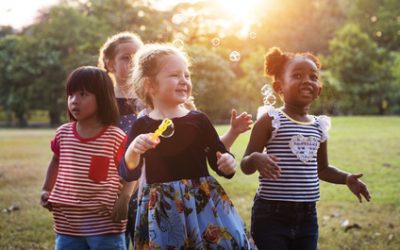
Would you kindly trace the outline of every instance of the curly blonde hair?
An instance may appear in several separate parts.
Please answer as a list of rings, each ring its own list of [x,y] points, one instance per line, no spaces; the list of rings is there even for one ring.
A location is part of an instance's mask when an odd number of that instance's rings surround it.
[[[145,85],[145,80],[150,79],[152,84],[157,84],[154,79],[161,69],[163,65],[162,64],[162,59],[167,56],[174,55],[181,57],[186,63],[190,66],[188,55],[183,51],[169,44],[147,44],[141,47],[137,52],[134,57],[133,67],[133,71],[131,79],[134,87],[134,90],[137,95],[147,107],[153,109],[154,107],[151,97]],[[190,96],[183,106],[191,110],[196,109],[193,100],[193,96]]]

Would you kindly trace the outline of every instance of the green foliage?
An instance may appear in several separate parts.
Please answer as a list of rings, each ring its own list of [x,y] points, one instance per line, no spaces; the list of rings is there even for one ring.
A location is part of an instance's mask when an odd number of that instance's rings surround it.
[[[155,8],[156,1],[140,0],[91,0],[87,1],[64,0],[44,11],[34,24],[19,32],[8,26],[0,26],[0,105],[10,125],[14,116],[20,126],[27,125],[27,118],[32,109],[48,110],[51,125],[59,124],[61,115],[65,108],[64,82],[69,72],[80,65],[97,65],[98,50],[107,37],[119,32],[128,30],[139,34],[144,42],[171,42],[178,38],[187,45],[197,48],[189,53],[199,62],[193,66],[195,96],[197,105],[215,119],[222,120],[227,118],[232,107],[254,113],[263,100],[259,89],[268,81],[263,74],[263,56],[270,46],[277,46],[286,51],[311,51],[323,57],[323,71],[320,78],[325,82],[322,95],[313,107],[315,112],[337,114],[400,114],[400,81],[398,52],[400,35],[398,30],[400,2],[395,0],[382,0],[360,1],[338,0],[260,1],[251,18],[256,21],[249,28],[249,32],[254,32],[255,37],[250,38],[244,34],[239,35],[243,23],[232,17],[218,2],[209,0],[192,2],[181,2],[169,10],[161,11]],[[228,62],[229,54],[232,50],[240,51],[241,58],[239,62]],[[212,45],[211,41],[216,38],[220,40],[220,45]]]
[[[352,21],[356,22],[361,26],[363,31],[367,33],[378,45],[389,50],[398,50],[400,47],[399,24],[400,20],[399,12],[400,6],[400,2],[396,0],[372,0],[366,1],[362,0],[358,0],[354,2],[350,17]]]
[[[240,108],[247,111],[247,112],[255,114],[258,107],[263,105],[263,97],[261,93],[261,88],[266,84],[270,84],[269,80],[264,75],[264,56],[266,52],[264,48],[259,47],[247,56],[241,63],[241,69],[243,73],[244,71],[243,77],[238,80],[237,88],[236,93],[238,93],[239,102],[238,104]]]
[[[383,114],[386,108],[381,104],[388,99],[389,92],[386,90],[391,89],[392,78],[390,73],[391,63],[391,59],[385,49],[378,47],[374,41],[356,25],[352,24],[348,24],[338,31],[337,35],[330,41],[330,49],[331,55],[328,61],[328,67],[334,77],[338,79],[342,84],[340,94],[341,99],[345,99],[340,105],[344,113],[357,113],[362,114],[375,113]]]
[[[230,110],[235,104],[236,99],[234,95],[233,83],[235,79],[235,75],[231,69],[229,63],[221,57],[203,47],[190,46],[189,49],[189,54],[191,58],[192,67],[191,68],[193,87],[193,94],[195,98],[195,102],[198,109],[208,114],[212,120],[221,119],[228,119],[230,116]]]

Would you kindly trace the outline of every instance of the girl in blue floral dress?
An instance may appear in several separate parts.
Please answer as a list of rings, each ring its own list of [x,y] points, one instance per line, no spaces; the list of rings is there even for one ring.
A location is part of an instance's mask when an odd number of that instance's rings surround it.
[[[136,93],[152,111],[135,122],[129,135],[129,145],[122,163],[132,176],[140,177],[142,163],[146,163],[146,183],[140,193],[134,240],[136,249],[250,249],[251,247],[245,231],[244,224],[224,190],[216,180],[208,173],[207,162],[218,175],[231,179],[235,173],[235,160],[220,140],[217,133],[206,115],[200,112],[186,109],[184,104],[190,99],[192,87],[187,56],[181,51],[169,45],[152,44],[143,46],[135,55],[133,77]],[[153,133],[165,118],[170,118],[173,123],[173,135],[169,137],[154,137]]]

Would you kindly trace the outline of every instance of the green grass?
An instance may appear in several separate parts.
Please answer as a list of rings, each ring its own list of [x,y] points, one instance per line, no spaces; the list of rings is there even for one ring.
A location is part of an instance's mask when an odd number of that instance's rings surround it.
[[[400,198],[399,194],[400,184],[400,117],[339,117],[333,118],[329,141],[329,157],[330,163],[344,170],[351,172],[361,172],[365,175],[362,179],[367,183],[373,197],[370,203],[358,203],[357,199],[342,185],[337,185],[321,182],[321,199],[318,203],[318,211],[320,230],[319,249],[398,249],[400,245]],[[54,134],[55,129],[37,129],[33,130],[1,129],[0,134],[0,209],[6,208],[13,204],[17,204],[21,209],[10,213],[0,213],[0,249],[53,249],[54,243],[51,214],[39,206],[39,193],[51,154],[49,143]],[[218,178],[230,196],[249,229],[252,200],[258,185],[257,175],[245,176],[239,169],[234,178],[230,180]],[[248,141],[249,132],[238,138],[232,150],[239,162],[242,156]],[[346,220],[351,224],[357,223],[362,229],[352,229],[346,232],[340,225]],[[217,126],[221,135],[228,126]]]

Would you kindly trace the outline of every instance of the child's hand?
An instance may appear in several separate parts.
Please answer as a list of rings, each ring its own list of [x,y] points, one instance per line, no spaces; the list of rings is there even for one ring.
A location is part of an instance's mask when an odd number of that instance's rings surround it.
[[[217,162],[218,168],[223,174],[228,175],[234,174],[236,170],[235,171],[236,166],[236,162],[233,156],[228,153],[224,153],[222,154],[219,152],[216,153],[217,158]]]
[[[271,179],[275,180],[280,177],[281,172],[277,162],[279,162],[279,160],[276,156],[267,154],[265,153],[259,153],[257,152],[254,158],[253,163],[256,167],[262,177]]]
[[[51,203],[48,202],[49,196],[50,196],[50,192],[45,190],[42,190],[40,198],[40,205],[45,208],[49,210],[50,211],[52,211],[52,208]]]
[[[114,205],[111,217],[114,222],[118,222],[122,220],[127,219],[128,213],[129,195],[128,198],[125,198],[121,196],[119,196]]]
[[[371,197],[366,184],[363,183],[359,178],[363,176],[363,174],[349,174],[346,178],[346,184],[353,194],[355,194],[358,198],[361,204],[362,200],[362,196],[368,201],[370,201]]]
[[[241,113],[238,117],[237,115],[237,111],[234,109],[232,109],[231,114],[231,121],[230,119],[231,128],[232,132],[233,132],[237,135],[238,135],[249,130],[253,122],[252,119],[252,115],[245,112]]]
[[[153,139],[152,136],[153,134],[151,133],[147,133],[149,134],[142,134],[136,137],[130,145],[129,144],[128,150],[132,150],[138,154],[143,154],[148,150],[154,148],[160,143],[160,139],[159,138]]]

